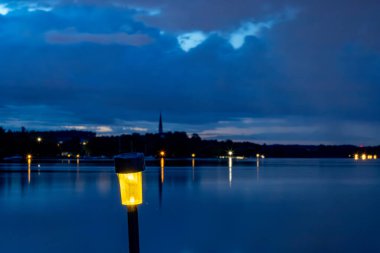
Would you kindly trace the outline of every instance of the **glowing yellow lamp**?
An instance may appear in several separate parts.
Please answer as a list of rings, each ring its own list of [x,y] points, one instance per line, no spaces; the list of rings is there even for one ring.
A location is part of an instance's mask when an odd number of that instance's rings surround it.
[[[27,157],[28,160],[32,159],[32,155],[30,154],[28,154]]]
[[[367,155],[366,154],[362,154],[361,158],[362,160],[366,160],[367,159]]]
[[[160,156],[163,157],[165,156],[165,151],[160,151]]]
[[[259,158],[260,158],[260,154],[256,154],[256,157]]]
[[[76,158],[80,158],[80,155],[78,154],[77,153]]]
[[[191,157],[192,155],[192,158],[195,158],[196,154],[194,153],[192,153]]]
[[[143,203],[142,192],[142,172],[137,172],[133,173],[121,173],[117,174],[119,180],[121,197],[122,205],[131,206],[133,206],[138,205]]]
[[[372,155],[368,155],[367,158],[367,159],[372,160],[373,158],[373,156]]]
[[[377,155],[374,155],[373,158],[374,159],[376,160],[377,159]]]
[[[354,156],[354,160],[358,160],[359,158],[359,154],[355,154]]]

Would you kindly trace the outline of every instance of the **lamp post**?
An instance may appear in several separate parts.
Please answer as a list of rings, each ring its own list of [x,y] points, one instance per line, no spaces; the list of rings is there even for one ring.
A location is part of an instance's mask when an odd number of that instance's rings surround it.
[[[128,222],[129,244],[129,253],[140,253],[139,244],[138,210],[137,206],[143,203],[142,186],[142,173],[145,169],[145,165],[144,156],[142,153],[127,153],[115,157],[115,170],[117,174],[119,182],[120,187],[121,201],[122,205],[127,206],[128,214]]]

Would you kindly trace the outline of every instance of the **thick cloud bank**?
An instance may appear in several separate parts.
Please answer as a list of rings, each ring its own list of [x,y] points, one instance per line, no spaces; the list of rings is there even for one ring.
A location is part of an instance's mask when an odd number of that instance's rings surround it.
[[[232,1],[212,0],[208,1],[126,0],[101,1],[94,0],[58,1],[1,1],[0,6],[0,90],[0,125],[9,128],[28,127],[42,129],[62,128],[71,129],[89,129],[104,134],[156,131],[158,114],[163,111],[166,129],[199,132],[202,136],[212,138],[227,138],[272,143],[330,143],[379,144],[380,138],[377,134],[379,127],[380,85],[380,1],[311,1],[290,0],[254,1],[242,0]]]

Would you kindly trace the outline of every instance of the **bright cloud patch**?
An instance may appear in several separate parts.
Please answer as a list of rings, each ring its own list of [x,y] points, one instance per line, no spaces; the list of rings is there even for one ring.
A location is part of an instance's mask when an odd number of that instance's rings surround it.
[[[0,4],[0,15],[6,15],[12,10],[6,6],[8,5],[3,4]]]
[[[79,125],[71,125],[67,126],[63,126],[63,128],[70,130],[76,130],[81,131],[88,130],[88,127],[87,126]]]
[[[68,126],[64,126],[64,128],[70,130],[87,131],[94,131],[98,133],[110,133],[114,130],[109,126],[97,126],[79,125],[70,125]]]
[[[161,14],[161,10],[157,8],[149,8],[151,9],[147,8],[136,7],[132,8],[134,9],[141,14],[147,15],[150,16],[156,16]]]
[[[123,130],[128,130],[136,132],[147,132],[148,130],[148,128],[138,127],[123,127]]]
[[[101,133],[109,133],[113,131],[111,127],[107,126],[99,126],[95,128],[96,132]]]
[[[234,49],[238,49],[242,47],[244,44],[247,36],[251,36],[258,37],[261,31],[265,29],[269,29],[273,26],[273,22],[269,21],[270,22],[263,22],[255,23],[249,22],[245,23],[237,30],[230,35],[229,42],[232,46]]]
[[[27,2],[16,2],[12,4],[0,4],[0,15],[6,15],[10,12],[13,11],[17,11],[27,9],[27,11],[31,12],[40,11],[48,12],[53,10],[53,7],[51,6],[45,5],[41,5],[37,3]]]
[[[194,32],[183,34],[177,37],[177,40],[180,46],[183,51],[187,52],[192,49],[198,46],[202,43],[207,39],[207,35],[204,33],[199,31],[195,31],[197,32]]]
[[[40,6],[36,4],[33,3],[28,6],[28,11],[31,12],[40,11],[49,12],[53,10],[53,8],[49,6]]]

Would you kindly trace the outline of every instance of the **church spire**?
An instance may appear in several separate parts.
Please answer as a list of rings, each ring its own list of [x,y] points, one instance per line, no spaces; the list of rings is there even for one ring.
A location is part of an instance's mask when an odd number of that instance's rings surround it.
[[[158,132],[160,136],[163,136],[163,130],[162,115],[160,111],[159,123],[159,127]]]

